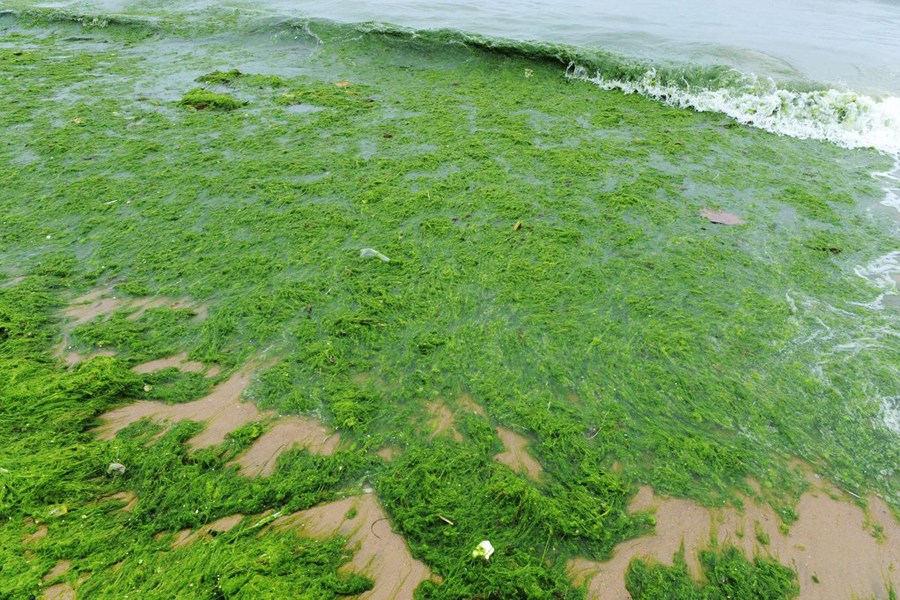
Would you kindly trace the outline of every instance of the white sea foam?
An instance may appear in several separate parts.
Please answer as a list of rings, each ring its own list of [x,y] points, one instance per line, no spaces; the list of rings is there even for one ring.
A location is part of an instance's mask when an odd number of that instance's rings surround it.
[[[741,123],[779,134],[798,138],[825,140],[847,148],[874,148],[890,154],[900,154],[900,98],[892,97],[878,99],[848,91],[833,89],[806,91],[795,91],[777,87],[773,81],[747,75],[745,85],[715,89],[696,88],[688,84],[676,85],[662,81],[655,69],[649,69],[641,76],[627,80],[608,78],[601,72],[591,73],[583,67],[571,66],[568,72],[570,77],[588,81],[604,89],[635,93],[657,99],[671,105],[703,112],[721,112]]]
[[[894,251],[876,259],[868,265],[857,267],[856,274],[871,281],[878,287],[888,293],[893,294],[897,294],[897,281],[895,278],[900,271],[900,251]]]
[[[882,400],[881,413],[882,420],[886,427],[900,436],[900,397],[896,397],[894,398],[885,398]]]

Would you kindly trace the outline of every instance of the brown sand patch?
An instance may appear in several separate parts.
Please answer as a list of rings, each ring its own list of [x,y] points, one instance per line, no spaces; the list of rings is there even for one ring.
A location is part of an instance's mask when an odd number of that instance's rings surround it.
[[[208,316],[209,304],[199,304],[190,299],[183,298],[179,299],[164,297],[157,297],[155,298],[143,298],[130,301],[126,306],[134,311],[126,317],[130,320],[137,320],[145,313],[149,310],[155,308],[168,308],[174,310],[192,310],[195,314],[194,320],[205,320]]]
[[[628,598],[623,579],[632,558],[648,558],[671,566],[673,557],[683,543],[689,571],[696,577],[700,572],[698,554],[713,541],[721,545],[733,545],[743,550],[747,556],[761,555],[773,557],[798,572],[801,600],[841,600],[853,597],[888,599],[887,586],[900,587],[900,526],[882,500],[869,497],[868,523],[876,523],[883,528],[883,541],[879,542],[867,526],[867,513],[846,498],[833,498],[833,489],[815,489],[802,495],[795,510],[799,518],[785,536],[780,529],[781,520],[770,506],[757,504],[746,498],[743,512],[734,508],[708,509],[688,500],[656,497],[650,487],[641,489],[630,505],[631,512],[655,509],[656,534],[617,544],[612,560],[602,563],[573,558],[568,564],[569,574],[577,584],[589,580],[589,598]],[[768,536],[768,544],[762,544],[758,538]]]
[[[201,527],[195,531],[188,529],[184,529],[178,532],[172,544],[172,549],[182,548],[201,540],[208,539],[217,535],[228,532],[238,525],[244,519],[244,515],[240,513],[224,517]]]
[[[428,423],[431,432],[428,437],[430,441],[439,436],[446,435],[451,437],[457,442],[461,442],[464,438],[454,426],[454,414],[442,400],[438,399],[428,404],[426,408],[430,416]]]
[[[101,417],[103,424],[95,430],[103,440],[113,439],[117,433],[129,425],[145,418],[149,418],[161,424],[183,420],[203,421],[207,423],[206,428],[188,441],[189,445],[195,449],[222,443],[228,433],[245,424],[272,413],[261,413],[253,403],[241,401],[242,394],[250,382],[251,368],[247,367],[237,372],[224,382],[215,387],[208,396],[189,403],[169,405],[151,401],[142,401],[110,411]]]
[[[46,588],[43,592],[43,596],[45,600],[76,600],[76,595],[75,591],[69,583],[60,583]]]
[[[457,400],[457,405],[459,409],[468,413],[473,413],[481,416],[485,416],[485,412],[482,406],[475,402],[473,398],[467,393],[462,393]]]
[[[85,295],[72,300],[62,313],[72,321],[68,325],[68,330],[94,319],[99,316],[112,313],[120,309],[125,304],[123,300],[114,296],[104,296],[111,291],[102,289],[93,291]]]
[[[33,533],[26,535],[23,539],[23,544],[29,545],[38,543],[42,540],[47,537],[49,531],[47,527],[41,524]]]
[[[529,443],[528,438],[503,427],[497,426],[496,431],[507,451],[496,455],[493,459],[508,466],[516,472],[523,473],[535,482],[539,480],[543,469],[539,462],[528,453],[527,447]]]
[[[186,353],[181,353],[177,355],[147,362],[136,366],[132,368],[133,372],[140,374],[150,373],[173,367],[185,372],[203,373],[206,369],[205,365],[197,361],[189,360]]]
[[[115,352],[110,349],[99,349],[85,355],[75,352],[69,344],[69,338],[65,336],[55,348],[55,356],[65,361],[67,365],[71,367],[79,363],[88,361],[99,356],[106,356],[108,357],[115,356]]]
[[[192,543],[195,539],[194,534],[190,528],[179,530],[176,535],[171,545],[172,549],[176,549],[184,547]]]
[[[466,414],[474,414],[485,417],[485,411],[469,394],[463,393],[456,400],[454,409],[449,408],[442,398],[438,398],[428,403],[426,408],[430,416],[427,424],[430,431],[427,439],[432,440],[439,436],[451,437],[454,441],[459,442],[463,441],[463,436],[455,426],[456,419]]]
[[[341,500],[280,518],[273,522],[274,527],[293,530],[300,534],[322,539],[339,534],[348,538],[348,547],[355,550],[348,570],[358,572],[372,579],[374,583],[373,589],[358,596],[362,600],[390,600],[413,597],[413,593],[420,583],[430,578],[430,571],[426,565],[412,557],[404,539],[393,531],[386,514],[374,495],[369,494]]]
[[[55,356],[63,360],[70,366],[97,356],[111,356],[115,354],[110,350],[100,350],[84,356],[71,351],[70,333],[76,327],[102,316],[107,318],[120,309],[136,309],[127,319],[136,320],[151,308],[164,307],[175,309],[189,309],[195,312],[197,320],[204,320],[208,315],[208,305],[196,303],[189,299],[174,299],[165,297],[153,298],[124,299],[113,295],[112,289],[100,288],[80,297],[73,299],[62,313],[69,319],[63,328],[63,338],[56,348]]]
[[[189,440],[188,444],[195,450],[224,442],[228,434],[241,426],[254,421],[276,418],[274,411],[261,411],[251,402],[242,402],[241,398],[249,383],[253,368],[248,366],[237,372],[224,382],[216,386],[208,396],[189,403],[170,405],[152,401],[141,401],[110,411],[101,417],[102,425],[95,429],[101,439],[110,440],[122,429],[146,417],[158,423],[168,424],[183,420],[199,421],[207,423],[205,429]],[[316,420],[308,417],[282,417],[244,453],[230,464],[237,464],[243,474],[249,476],[270,475],[274,470],[278,455],[296,445],[305,447],[314,454],[331,455],[337,448],[340,441],[338,434],[330,431]]]
[[[377,451],[377,455],[387,462],[392,462],[395,458],[401,454],[401,450],[395,446],[385,446]]]
[[[117,510],[119,512],[131,512],[136,507],[138,500],[137,496],[132,492],[128,491],[124,491],[101,498],[101,502],[115,500],[126,503],[125,505]]]
[[[72,565],[71,561],[65,560],[61,560],[44,576],[43,580],[45,583],[64,575],[71,569]]]
[[[246,452],[230,463],[239,465],[241,473],[246,476],[268,476],[274,472],[278,455],[294,446],[304,446],[311,454],[330,455],[338,448],[340,439],[338,434],[330,431],[316,419],[305,417],[286,417],[281,419],[268,431],[258,438]]]

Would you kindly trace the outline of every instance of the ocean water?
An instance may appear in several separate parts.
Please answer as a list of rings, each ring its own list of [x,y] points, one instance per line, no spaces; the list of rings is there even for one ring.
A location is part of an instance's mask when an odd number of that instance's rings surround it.
[[[658,61],[676,60],[693,63],[725,64],[750,72],[785,80],[812,80],[876,95],[900,95],[900,3],[888,1],[805,0],[789,3],[751,2],[744,0],[726,0],[722,2],[643,0],[629,2],[502,0],[491,2],[447,2],[355,0],[351,1],[319,0],[302,1],[270,0],[263,5],[287,14],[294,12],[346,22],[365,20],[384,21],[419,29],[447,28],[521,40],[537,40],[606,49],[629,56]]]

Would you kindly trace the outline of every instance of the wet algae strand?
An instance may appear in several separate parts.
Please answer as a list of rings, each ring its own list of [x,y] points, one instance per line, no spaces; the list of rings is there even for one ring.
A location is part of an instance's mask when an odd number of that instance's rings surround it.
[[[886,167],[881,156],[739,128],[721,116],[687,112],[564,79],[564,66],[549,60],[325,23],[271,23],[235,16],[213,22],[95,20],[47,11],[1,17],[0,87],[17,101],[0,114],[3,142],[0,316],[0,515],[0,596],[35,592],[48,583],[66,583],[97,597],[196,589],[198,597],[259,597],[303,588],[311,599],[358,593],[373,582],[345,573],[350,554],[340,537],[319,541],[253,528],[254,519],[223,535],[171,551],[174,534],[230,515],[302,510],[371,486],[413,554],[440,577],[419,586],[419,598],[582,597],[564,570],[568,557],[607,559],[616,543],[652,531],[652,516],[626,508],[639,484],[715,506],[748,493],[774,505],[789,528],[804,478],[789,462],[798,456],[853,494],[878,493],[896,509],[900,444],[881,419],[885,400],[898,397],[897,314],[867,306],[878,293],[853,269],[892,249],[892,225],[866,209],[880,198],[869,172]],[[203,425],[136,423],[106,442],[91,431],[107,410],[142,398],[174,403],[195,400],[246,363],[257,365],[248,396],[261,407],[316,416],[345,440],[329,457],[297,449],[282,454],[271,477],[243,478],[229,463],[269,425],[248,425],[217,446],[192,452],[185,444]],[[719,548],[703,556],[708,581],[694,584],[682,570],[634,563],[626,581],[636,597],[658,597],[661,585],[676,581],[685,598],[714,597],[753,587],[764,597],[791,597],[797,580],[780,565]],[[95,288],[122,298],[190,298],[209,314],[163,306],[138,314],[124,307],[70,328],[63,315],[66,302]],[[496,426],[523,434],[543,471],[535,480],[493,459],[503,448]],[[173,370],[145,376],[131,367],[180,352],[223,371],[210,379]],[[64,332],[77,353],[110,352],[68,368],[53,353]],[[714,225],[700,215],[702,210],[733,212],[744,224]],[[432,421],[440,398],[454,416],[453,428],[440,431]],[[105,498],[124,490],[139,498],[132,512]],[[483,538],[497,549],[488,562],[470,555]],[[45,584],[41,578],[61,559],[72,569]],[[390,262],[360,257],[363,248],[378,249]],[[465,391],[481,412],[453,403]],[[127,466],[123,475],[106,473],[111,461]],[[378,454],[387,446],[398,451],[390,462]]]

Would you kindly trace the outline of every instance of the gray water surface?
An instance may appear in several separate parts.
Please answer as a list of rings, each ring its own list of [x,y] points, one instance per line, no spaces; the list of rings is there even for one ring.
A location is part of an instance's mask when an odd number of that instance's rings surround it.
[[[745,72],[793,82],[811,82],[879,97],[900,95],[900,0],[629,0],[227,0],[223,3],[206,0],[66,0],[38,3],[27,0],[0,0],[0,6],[66,6],[104,13],[201,13],[203,9],[228,7],[279,14],[284,16],[323,18],[341,22],[379,21],[418,29],[450,28],[474,33],[520,40],[540,40],[614,51],[630,57],[653,60],[728,65]]]
[[[612,50],[632,57],[729,65],[746,72],[783,79],[810,80],[874,95],[900,95],[900,0],[716,0],[630,0],[626,2],[606,0],[459,0],[455,2],[415,0],[259,0],[259,4],[286,14],[320,17],[344,22],[381,21],[416,28],[449,28],[516,39],[549,41]]]

